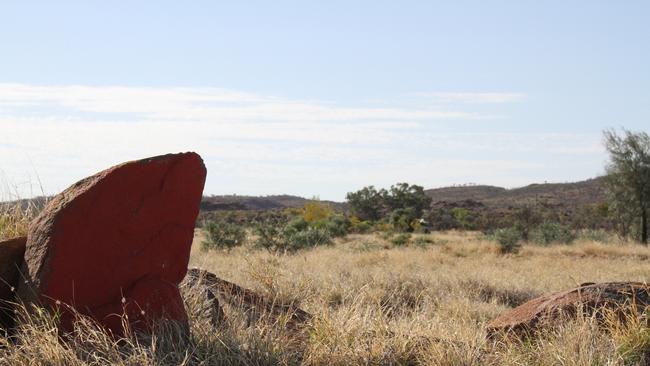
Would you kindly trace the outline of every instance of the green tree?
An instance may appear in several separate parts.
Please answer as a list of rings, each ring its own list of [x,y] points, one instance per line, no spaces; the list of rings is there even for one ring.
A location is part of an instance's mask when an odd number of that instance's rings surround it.
[[[403,209],[412,208],[415,212],[415,216],[421,217],[424,210],[429,209],[432,201],[430,197],[425,194],[423,186],[414,185],[410,185],[407,183],[399,183],[392,185],[385,198],[386,204],[391,212],[398,209]]]
[[[363,188],[359,191],[347,193],[346,198],[352,212],[356,216],[362,220],[370,220],[374,221],[378,220],[382,217],[384,209],[384,203],[386,194],[387,194],[385,190],[378,190],[372,185]]]
[[[407,208],[399,208],[395,210],[391,213],[389,217],[389,221],[392,226],[394,230],[402,232],[409,232],[413,231],[413,224],[420,216],[417,215],[415,209],[411,207]]]
[[[429,209],[431,202],[431,198],[426,195],[423,187],[406,183],[398,183],[391,186],[390,190],[382,189],[378,190],[373,186],[367,186],[356,192],[351,192],[346,195],[347,201],[354,215],[363,220],[371,220],[376,221],[385,217],[396,210],[403,209],[413,209],[416,217],[422,217],[424,209]]]
[[[626,236],[630,231],[630,225],[639,225],[635,236],[644,244],[648,244],[648,217],[650,213],[650,136],[644,132],[632,132],[624,129],[620,136],[613,130],[606,130],[604,134],[605,147],[609,153],[610,160],[606,167],[607,175],[605,180],[610,204],[610,209],[619,222],[619,228]]]

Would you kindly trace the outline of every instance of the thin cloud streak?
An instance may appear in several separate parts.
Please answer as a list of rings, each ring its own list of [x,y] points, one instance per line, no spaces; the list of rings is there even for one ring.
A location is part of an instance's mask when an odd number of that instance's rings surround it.
[[[526,95],[522,93],[485,92],[423,92],[421,93],[415,93],[417,96],[430,99],[438,103],[454,103],[477,104],[498,104],[519,102],[525,99]]]
[[[285,99],[231,91],[213,88],[153,88],[131,87],[53,86],[34,86],[19,84],[0,84],[0,107],[29,108],[52,106],[67,108],[71,112],[138,114],[140,119],[165,119],[179,121],[191,120],[230,121],[245,121],[252,120],[317,122],[321,121],[336,122],[368,120],[379,121],[403,121],[453,119],[472,119],[493,118],[473,112],[441,110],[427,108],[412,109],[392,108],[351,108],[324,103]]]

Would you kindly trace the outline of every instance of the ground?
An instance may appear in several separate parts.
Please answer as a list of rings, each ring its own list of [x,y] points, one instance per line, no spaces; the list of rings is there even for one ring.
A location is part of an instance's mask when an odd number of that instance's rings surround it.
[[[448,232],[414,236],[410,245],[395,247],[384,234],[350,235],[337,241],[334,245],[288,255],[276,255],[247,246],[229,251],[204,251],[200,249],[201,233],[197,232],[190,265],[207,269],[226,279],[283,301],[294,301],[316,316],[314,328],[296,344],[285,347],[282,342],[270,347],[276,361],[282,363],[327,364],[572,364],[621,364],[639,359],[646,350],[645,338],[629,346],[630,339],[647,330],[628,329],[602,334],[590,319],[582,319],[552,333],[539,342],[495,345],[485,340],[485,325],[499,314],[538,295],[573,287],[584,282],[621,281],[648,281],[650,274],[647,263],[650,250],[637,244],[596,242],[580,240],[571,245],[525,245],[519,254],[502,256],[495,244],[481,233]],[[625,347],[633,347],[631,356]],[[270,337],[285,337],[276,333]]]
[[[202,233],[197,230],[189,266],[206,269],[225,279],[246,287],[279,302],[294,302],[314,316],[306,328],[287,327],[287,318],[244,315],[241,306],[225,305],[226,321],[216,328],[202,316],[206,298],[195,287],[183,288],[191,326],[190,336],[175,324],[162,324],[151,334],[129,335],[117,341],[88,321],[77,322],[75,333],[61,335],[57,317],[39,308],[17,308],[22,321],[12,335],[0,335],[0,365],[403,365],[648,365],[650,358],[650,328],[637,318],[596,320],[582,317],[524,340],[510,339],[496,342],[486,339],[485,325],[503,312],[539,295],[573,287],[584,282],[621,281],[648,281],[650,249],[635,243],[622,243],[610,237],[604,243],[581,239],[570,245],[524,245],[518,254],[501,254],[496,244],[483,234],[470,232],[446,232],[412,236],[410,244],[395,246],[386,234],[347,235],[331,245],[286,255],[279,255],[252,248],[251,242],[230,251],[201,251]]]

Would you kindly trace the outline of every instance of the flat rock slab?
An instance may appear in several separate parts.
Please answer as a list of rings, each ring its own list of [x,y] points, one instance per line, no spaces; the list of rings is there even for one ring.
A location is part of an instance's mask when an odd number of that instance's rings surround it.
[[[195,152],[165,155],[121,164],[79,181],[52,199],[31,225],[26,246],[25,261],[21,270],[26,278],[19,286],[18,295],[21,300],[60,308],[62,312],[61,327],[66,331],[71,330],[74,317],[71,307],[82,314],[90,316],[118,335],[123,334],[122,315],[126,314],[131,325],[137,329],[147,328],[155,320],[168,319],[187,324],[187,317],[177,285],[186,274],[193,234],[207,171],[202,160]]]
[[[529,301],[501,315],[487,325],[488,338],[495,338],[501,335],[516,335],[520,336],[529,334],[542,326],[552,326],[558,323],[563,317],[574,316],[580,311],[584,311],[589,316],[596,311],[605,308],[613,310],[633,309],[641,313],[650,305],[650,288],[646,283],[632,282],[611,282],[607,283],[588,283],[572,289],[542,296]]]

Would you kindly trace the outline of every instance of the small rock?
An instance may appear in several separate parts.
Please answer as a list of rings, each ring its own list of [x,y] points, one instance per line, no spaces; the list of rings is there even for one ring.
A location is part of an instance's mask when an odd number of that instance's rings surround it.
[[[211,272],[196,268],[192,268],[188,270],[187,276],[201,279],[202,283],[209,287],[216,296],[233,307],[240,308],[245,311],[249,319],[263,315],[276,320],[282,317],[288,316],[285,324],[288,329],[299,330],[303,328],[312,320],[313,316],[292,303],[283,303],[279,302],[275,299],[270,299],[255,292],[228,281],[221,279]]]
[[[605,308],[616,311],[627,309],[635,310],[639,313],[643,313],[650,304],[650,288],[646,283],[632,282],[611,282],[609,283],[586,283],[576,288],[547,295],[533,299],[501,315],[488,324],[487,328],[488,338],[496,339],[501,335],[511,335],[524,336],[530,334],[540,327],[556,325],[564,317],[575,317],[579,311],[583,311],[587,316]]]
[[[220,304],[214,289],[209,285],[202,272],[197,272],[190,269],[179,286],[188,307],[188,312],[190,309],[195,312],[193,318],[201,321],[205,321],[213,328],[219,328],[224,325],[226,318],[222,307]]]

